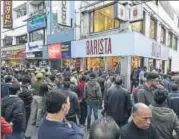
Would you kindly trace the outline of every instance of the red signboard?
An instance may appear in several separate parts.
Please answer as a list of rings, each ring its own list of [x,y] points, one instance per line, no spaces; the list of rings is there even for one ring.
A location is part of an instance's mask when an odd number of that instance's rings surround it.
[[[4,10],[3,19],[3,24],[4,24],[3,28],[10,29],[12,29],[13,25],[12,14],[12,0],[4,0],[4,8],[3,6]]]
[[[61,44],[52,44],[48,45],[48,58],[51,59],[61,59]]]

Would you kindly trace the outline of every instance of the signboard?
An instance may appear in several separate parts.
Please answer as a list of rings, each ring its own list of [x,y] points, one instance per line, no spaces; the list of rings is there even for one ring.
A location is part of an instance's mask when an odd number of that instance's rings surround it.
[[[34,18],[30,21],[28,22],[27,27],[27,31],[29,32],[33,32],[31,31],[37,30],[43,28],[47,27],[46,26],[46,16],[44,15],[40,15],[42,16],[38,16]]]
[[[70,12],[71,14],[70,9],[70,1],[62,0],[63,1],[58,1],[59,5],[58,10],[59,8],[57,15],[58,13],[58,19],[57,19],[59,24],[67,26],[70,26],[71,28],[71,21]]]
[[[63,43],[62,43],[61,47],[62,59],[69,58],[71,58],[71,42],[65,42]]]
[[[140,5],[132,6],[130,10],[130,21],[135,21],[144,19],[143,18],[143,8],[141,3]]]
[[[152,56],[157,58],[161,58],[161,46],[154,42],[152,44]]]
[[[126,12],[127,8],[126,10],[125,6],[121,5],[123,4],[117,3],[114,5],[114,14],[115,18],[120,20],[124,21],[128,20],[126,18]]]
[[[7,51],[2,51],[1,54],[1,58],[4,59],[24,59],[25,57],[25,52],[24,54],[25,50],[26,49],[19,49],[15,50]]]
[[[61,44],[52,44],[48,45],[48,58],[51,59],[61,59]]]
[[[86,55],[93,55],[108,54],[112,54],[112,48],[111,37],[108,37],[104,38],[97,39],[87,40],[86,43]]]
[[[4,24],[3,28],[8,29],[12,29],[13,27],[12,12],[12,0],[4,0],[4,7],[3,20],[3,24]]]

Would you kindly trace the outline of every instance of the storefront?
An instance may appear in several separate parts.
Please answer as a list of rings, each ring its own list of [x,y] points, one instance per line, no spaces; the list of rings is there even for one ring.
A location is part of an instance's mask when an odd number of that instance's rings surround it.
[[[6,62],[6,64],[11,65],[22,65],[24,61],[25,57],[25,46],[23,45],[16,45],[18,46],[14,46],[3,48],[2,48],[1,52],[1,56],[2,60]]]
[[[116,66],[116,63],[120,68],[120,72],[122,76],[126,76],[126,81],[130,82],[130,78],[129,76],[131,72],[132,68],[137,68],[139,65],[140,67],[144,65],[144,58],[150,59],[163,60],[168,60],[168,52],[167,54],[168,49],[162,45],[158,45],[155,41],[146,37],[139,33],[133,32],[130,32],[126,33],[122,33],[116,34],[100,37],[86,39],[72,42],[71,45],[71,54],[72,58],[80,58],[84,60],[87,59],[86,66],[87,68],[96,67],[105,67],[105,69],[109,69],[110,70]]]
[[[53,69],[57,69],[65,67],[74,65],[75,62],[71,59],[71,42],[62,42],[64,43],[49,44],[48,47],[48,59],[50,60],[51,66]]]

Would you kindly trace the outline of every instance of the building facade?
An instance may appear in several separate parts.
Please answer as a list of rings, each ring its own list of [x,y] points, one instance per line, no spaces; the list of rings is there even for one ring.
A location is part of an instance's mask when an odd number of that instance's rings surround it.
[[[83,62],[82,63],[84,68],[97,68],[101,67],[107,69],[114,70],[118,69],[120,73],[125,79],[125,84],[127,88],[130,88],[130,76],[131,72],[134,68],[146,66],[150,72],[153,68],[162,69],[165,73],[168,71],[179,71],[179,46],[178,37],[179,33],[178,22],[178,18],[177,16],[168,2],[144,2],[132,1],[134,2],[126,1],[117,2],[111,1],[105,1],[101,2],[97,1],[86,1],[82,2],[80,10],[81,12],[81,29],[80,40],[72,42],[72,57],[77,58],[81,57]],[[170,8],[167,7],[169,4]]]
[[[27,2],[25,1],[20,1],[18,2],[12,1],[12,3],[6,3],[10,8],[10,10],[8,11],[6,11],[7,9],[2,10],[1,17],[2,20],[1,21],[1,44],[1,58],[7,63],[11,65],[14,65],[23,64],[25,57],[25,44],[27,41],[27,21],[26,23],[27,15]],[[6,19],[5,21],[5,16],[7,17],[9,17],[12,15],[11,19],[9,18],[11,21],[9,25],[11,26],[7,26],[8,20]],[[2,7],[5,3],[5,0],[3,3],[2,1]],[[4,16],[4,11],[7,13]],[[9,13],[12,13],[10,16]],[[6,27],[8,28],[3,28],[6,26]]]

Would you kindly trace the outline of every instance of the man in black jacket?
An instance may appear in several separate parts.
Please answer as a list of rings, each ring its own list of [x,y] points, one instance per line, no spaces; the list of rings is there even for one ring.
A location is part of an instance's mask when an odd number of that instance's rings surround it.
[[[78,97],[76,93],[70,90],[70,79],[69,77],[65,77],[64,82],[64,89],[63,87],[62,92],[67,94],[69,96],[70,100],[71,107],[70,108],[68,115],[66,116],[67,120],[72,121],[76,123],[77,123],[76,115],[78,115],[79,118],[80,114],[80,105],[78,99]]]
[[[105,110],[106,114],[114,118],[114,119],[118,125],[120,127],[126,124],[128,120],[129,116],[130,117],[132,105],[130,97],[129,92],[121,86],[122,84],[122,78],[119,76],[118,75],[115,79],[115,85],[111,87],[108,91],[106,95],[105,102]]]
[[[171,83],[170,87],[171,89],[171,91],[168,96],[168,104],[169,108],[173,109],[173,110],[177,115],[179,119],[179,94],[178,85],[174,83]]]
[[[7,135],[6,138],[7,139],[22,139],[24,138],[25,124],[26,126],[25,111],[23,99],[22,101],[17,95],[18,90],[20,90],[20,85],[15,83],[10,85],[9,86],[9,96],[4,97],[2,100],[2,104],[1,109],[2,109],[1,113],[4,118],[5,118],[7,122],[11,123],[13,126],[13,133],[11,135]]]
[[[159,136],[157,132],[155,127],[151,124],[152,113],[149,107],[146,105],[142,103],[138,103],[134,105],[132,112],[132,121],[126,125],[121,128],[121,139],[159,139]]]

